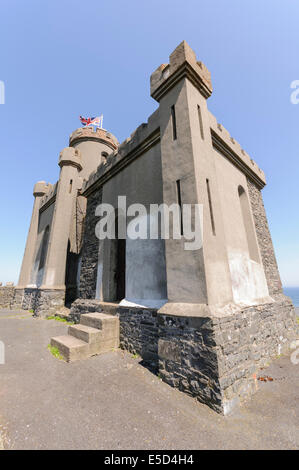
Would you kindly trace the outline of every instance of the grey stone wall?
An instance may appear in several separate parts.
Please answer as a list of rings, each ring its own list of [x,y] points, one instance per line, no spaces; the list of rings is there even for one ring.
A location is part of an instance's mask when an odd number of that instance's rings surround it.
[[[213,320],[210,318],[169,316],[159,315],[159,373],[163,381],[187,394],[197,398],[198,401],[205,403],[218,412],[222,412],[222,397],[219,380],[219,376],[217,356],[217,351]]]
[[[15,289],[15,287],[11,286],[0,286],[0,308],[11,308],[12,305],[14,301]]]
[[[223,396],[224,406],[230,407],[234,401],[246,398],[255,392],[257,384],[255,375],[259,368],[266,365],[274,358],[289,351],[290,343],[299,336],[299,330],[294,309],[291,300],[282,295],[277,297],[276,302],[245,308],[236,314],[214,320],[214,328],[217,350],[220,384]]]
[[[65,299],[65,291],[59,290],[41,290],[33,288],[25,288],[22,300],[22,308],[26,310],[34,310],[34,314],[37,316],[48,316],[56,314],[60,309],[64,307]]]
[[[102,200],[102,187],[100,189],[91,194],[88,198],[87,205],[84,232],[84,236],[82,250],[82,256],[80,278],[80,286],[79,290],[81,298],[94,299],[96,294],[97,267],[98,261],[98,257],[99,241],[95,234],[95,226],[99,219],[95,217],[95,210],[98,204],[100,204]]]
[[[141,356],[145,365],[156,371],[158,366],[158,325],[157,310],[153,309],[126,307],[113,306],[113,304],[103,304],[97,300],[77,299],[72,305],[70,313],[71,318],[75,323],[79,323],[81,314],[93,312],[100,312],[104,311],[107,313],[118,315],[120,319],[120,344],[121,348],[127,350],[133,354],[137,354]]]
[[[289,350],[290,342],[298,337],[299,329],[296,321],[294,308],[290,300],[283,295],[275,302],[263,305],[248,307],[234,313],[220,317],[196,318],[168,316],[159,315],[159,373],[164,381],[192,396],[216,410],[225,414],[256,391],[257,387],[256,373],[260,367],[266,365],[273,359]]]
[[[25,288],[23,292],[23,294],[21,306],[24,310],[31,310],[31,309],[35,310],[37,304],[38,290],[39,289],[33,288]]]
[[[299,333],[293,306],[289,299],[282,295],[274,302],[257,306],[248,307],[216,317],[215,316],[197,317],[163,315],[152,309],[113,306],[94,300],[77,300],[72,304],[71,315],[76,322],[80,322],[80,314],[101,311],[118,315],[120,319],[120,343],[122,348],[141,356],[143,364],[158,373],[163,380],[170,385],[206,404],[216,411],[226,414],[232,409],[255,392],[258,385],[256,375],[259,368],[266,365],[273,359],[289,350],[290,342],[298,337]]]
[[[22,309],[23,300],[24,294],[24,289],[15,288],[15,292],[13,304],[13,308],[16,309]]]
[[[70,312],[70,317],[75,323],[79,323],[80,321],[80,316],[83,314],[97,312],[102,312],[103,310],[101,303],[97,300],[93,299],[77,299],[74,303],[73,301]]]
[[[282,293],[282,286],[274,250],[269,228],[261,192],[249,179],[247,179],[248,187],[248,191],[252,209],[256,231],[266,278],[270,295],[273,296]]]
[[[141,356],[144,364],[152,370],[157,371],[158,369],[158,339],[159,337],[157,311],[153,309],[135,308],[130,308],[122,307],[117,309],[117,314],[120,320],[120,344],[121,348],[127,350],[133,354],[137,354]]]

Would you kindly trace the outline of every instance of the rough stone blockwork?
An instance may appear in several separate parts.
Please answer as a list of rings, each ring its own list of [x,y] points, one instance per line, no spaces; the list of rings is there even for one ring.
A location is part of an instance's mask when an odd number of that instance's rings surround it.
[[[292,304],[285,296],[281,295],[274,303],[245,308],[221,317],[187,317],[163,315],[152,309],[113,306],[107,312],[107,307],[96,300],[83,300],[79,299],[72,304],[71,317],[79,323],[81,314],[102,311],[119,316],[120,322],[120,344],[122,348],[141,356],[146,366],[157,371],[163,380],[170,385],[194,397],[199,401],[206,404],[216,411],[225,414],[256,391],[257,384],[256,375],[258,369],[280,354],[288,351],[290,343],[299,333]]]
[[[222,412],[222,397],[220,388],[216,345],[214,333],[214,326],[211,318],[196,318],[159,315],[159,372],[162,379],[170,385],[192,396],[197,398],[199,402],[205,403],[218,412]]]
[[[117,314],[120,320],[120,344],[122,348],[129,351],[134,354],[139,354],[142,358],[145,364],[154,370],[157,370],[158,366],[158,339],[159,335],[158,330],[158,326],[157,311],[153,309],[129,308],[122,307],[117,309]]]
[[[259,368],[267,364],[276,357],[289,351],[291,341],[298,337],[299,330],[293,305],[289,299],[282,295],[275,302],[257,306],[247,307],[233,315],[221,318],[214,319],[214,328],[217,350],[220,386],[223,394],[223,405],[229,407],[233,406],[235,401],[249,397],[256,389],[256,384],[255,374]]]
[[[120,347],[127,350],[133,354],[137,354],[141,356],[145,364],[155,370],[158,368],[158,328],[157,311],[154,309],[148,309],[121,307],[116,306],[107,312],[107,305],[103,305],[100,301],[92,300],[77,299],[71,306],[70,316],[75,323],[79,323],[81,314],[106,311],[106,313],[117,314],[120,319]]]
[[[24,289],[24,293],[22,301],[22,308],[26,310],[33,309],[35,314],[39,316],[49,316],[57,313],[60,309],[64,307],[64,303],[65,295],[64,291],[50,290],[42,290],[26,288]]]
[[[0,286],[0,308],[11,308],[12,305],[14,301],[15,289],[14,287],[2,286]]]
[[[265,365],[272,359],[289,350],[290,342],[298,337],[299,332],[292,303],[284,295],[277,302],[245,308],[233,314],[221,317],[199,318],[177,317],[166,317],[159,315],[159,371],[164,381],[195,397],[201,402],[205,403],[217,411],[227,413],[237,404],[255,392],[257,385],[255,374],[261,366]]]
[[[24,293],[24,289],[17,289],[16,287],[15,292],[13,304],[13,308],[16,309],[22,309],[23,307],[23,301]]]
[[[70,314],[70,319],[76,323],[80,323],[80,318],[82,314],[98,312],[103,312],[103,309],[100,302],[97,300],[82,299],[78,299],[74,302],[73,302],[71,307]]]
[[[272,296],[282,293],[282,286],[279,273],[275,255],[271,237],[267,219],[263,202],[261,191],[248,179],[247,179],[249,196],[253,213],[257,236],[262,258],[262,260],[268,285],[269,293]]]
[[[80,278],[80,298],[94,299],[96,294],[96,287],[97,271],[98,257],[99,241],[95,234],[95,227],[98,219],[95,216],[95,210],[98,204],[100,204],[102,200],[102,189],[100,189],[89,196],[87,206],[85,224],[82,256]]]

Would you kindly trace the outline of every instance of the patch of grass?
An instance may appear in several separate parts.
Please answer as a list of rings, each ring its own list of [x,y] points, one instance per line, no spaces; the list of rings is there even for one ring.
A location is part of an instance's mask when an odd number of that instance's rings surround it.
[[[53,316],[49,316],[48,315],[47,320],[53,320],[68,324],[68,325],[72,325],[75,323],[67,320],[67,319],[59,317],[60,316],[51,315]]]
[[[135,353],[136,354],[132,354],[132,358],[135,359],[137,359],[141,356],[139,354]]]
[[[59,359],[60,360],[64,360],[63,356],[60,353],[57,347],[54,347],[50,345],[52,344],[48,344],[48,349],[50,352],[54,357]]]
[[[34,309],[29,309],[29,313],[34,313]]]

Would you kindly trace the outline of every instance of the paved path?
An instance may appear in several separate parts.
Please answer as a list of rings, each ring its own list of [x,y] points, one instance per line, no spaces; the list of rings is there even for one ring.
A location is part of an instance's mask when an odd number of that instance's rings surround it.
[[[16,449],[236,449],[298,449],[299,443],[297,390],[299,374],[299,365],[294,366],[286,356],[278,360],[264,372],[274,378],[274,382],[260,383],[260,389],[251,401],[233,416],[224,417],[215,413],[205,406],[165,384],[143,367],[130,354],[120,351],[91,358],[85,361],[68,364],[53,357],[46,348],[52,335],[66,334],[67,326],[54,320],[33,319],[29,313],[0,311],[0,340],[4,341],[6,349],[6,363],[0,366],[0,432],[5,439],[5,448]]]

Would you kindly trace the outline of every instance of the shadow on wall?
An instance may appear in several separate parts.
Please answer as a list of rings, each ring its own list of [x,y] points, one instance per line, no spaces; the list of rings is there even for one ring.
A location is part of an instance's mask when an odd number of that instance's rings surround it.
[[[147,368],[152,372],[156,374],[158,370],[159,363],[158,358],[158,324],[157,311],[153,309],[147,309],[128,307],[129,308],[123,307],[117,309],[117,313],[120,319],[120,342],[121,348],[127,350],[134,355],[137,354],[142,357],[140,364]]]

